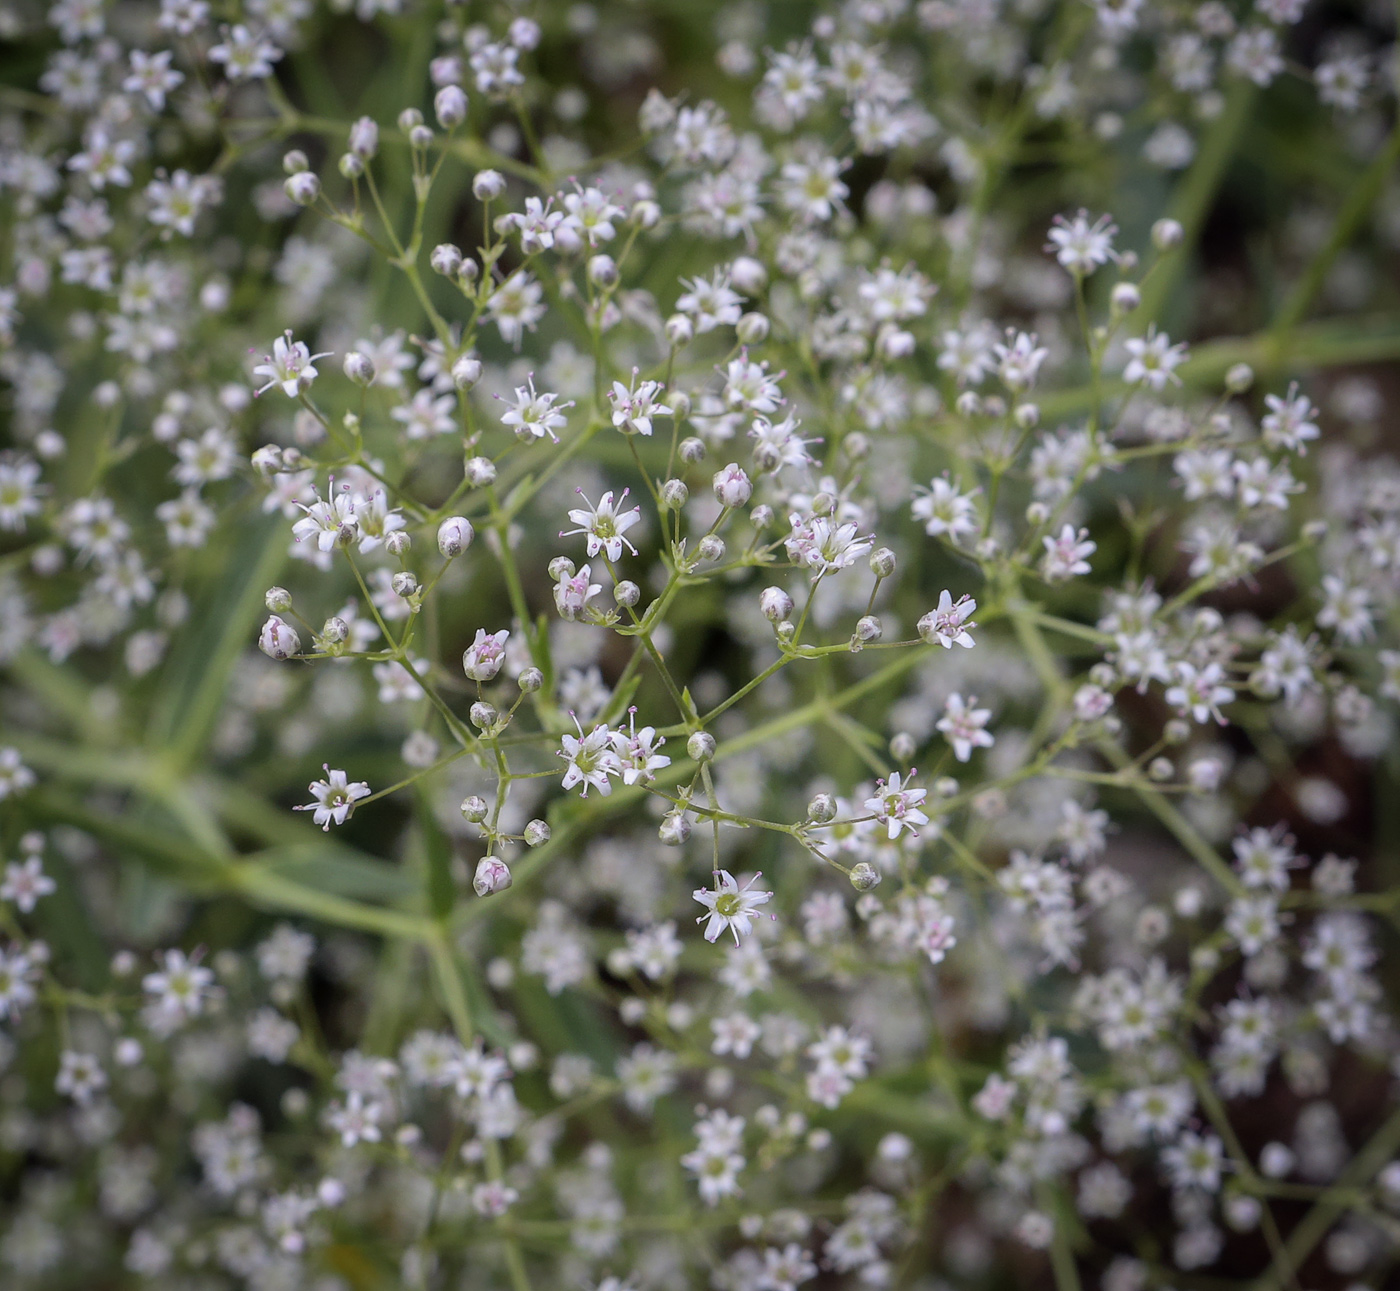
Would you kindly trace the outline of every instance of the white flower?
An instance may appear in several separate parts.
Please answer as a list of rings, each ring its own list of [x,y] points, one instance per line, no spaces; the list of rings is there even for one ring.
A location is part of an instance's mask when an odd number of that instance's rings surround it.
[[[581,796],[586,798],[589,786],[596,787],[603,796],[610,795],[612,786],[609,777],[623,775],[623,764],[612,746],[612,733],[606,724],[598,724],[585,736],[576,718],[579,733],[577,737],[565,732],[561,738],[562,748],[555,754],[566,761],[566,767],[561,786],[567,791],[582,783]]]
[[[612,424],[623,432],[650,436],[653,431],[653,418],[673,416],[672,408],[658,401],[664,390],[660,382],[650,380],[637,383],[637,371],[634,369],[631,386],[625,386],[619,381],[614,381],[609,396],[613,406]]]
[[[562,410],[575,406],[572,401],[556,405],[560,395],[552,392],[536,393],[532,375],[528,378],[526,387],[517,387],[514,391],[515,404],[501,418],[502,423],[512,429],[521,441],[539,440],[547,434],[554,444],[559,442],[556,431],[568,425]]]
[[[709,910],[709,914],[698,916],[696,923],[706,922],[705,940],[714,943],[725,930],[731,931],[737,946],[741,936],[752,932],[752,918],[757,908],[772,899],[773,892],[753,889],[753,885],[761,875],[755,874],[741,887],[727,869],[715,871],[716,889],[698,889],[693,892],[693,898]]]
[[[1060,264],[1077,276],[1085,276],[1115,257],[1112,241],[1118,230],[1107,214],[1101,216],[1091,224],[1086,210],[1081,210],[1069,220],[1062,216],[1055,217],[1048,235],[1051,245],[1047,250],[1053,249]]]
[[[294,540],[299,543],[309,537],[314,537],[319,551],[329,552],[344,538],[346,542],[353,540],[358,526],[356,499],[345,489],[327,499],[318,498],[311,505],[296,503],[306,514],[292,526]]]
[[[41,858],[34,854],[21,863],[7,863],[4,880],[0,885],[0,899],[12,902],[19,911],[26,914],[31,913],[39,899],[56,891],[55,881],[44,873]]]
[[[1196,722],[1203,723],[1213,718],[1223,726],[1227,721],[1219,711],[1219,706],[1234,701],[1235,691],[1224,683],[1225,675],[1221,664],[1213,662],[1200,669],[1186,661],[1176,663],[1175,674],[1178,684],[1167,689],[1165,693],[1166,701],[1184,715],[1189,714]]]
[[[313,364],[316,359],[329,356],[329,352],[312,355],[304,342],[292,340],[292,333],[289,328],[283,335],[274,340],[272,353],[253,369],[253,375],[268,377],[266,383],[255,391],[260,395],[275,385],[280,385],[284,393],[292,398],[297,398],[319,374]]]
[[[332,770],[325,765],[326,778],[309,784],[309,791],[317,801],[313,803],[296,806],[293,810],[314,812],[313,822],[325,831],[329,830],[330,824],[343,825],[352,813],[356,802],[369,796],[371,792],[367,782],[348,783],[345,771],[340,769]]]
[[[561,531],[560,538],[582,533],[586,539],[587,554],[592,558],[603,551],[608,561],[615,562],[620,559],[624,546],[635,556],[638,551],[625,536],[625,532],[641,520],[641,512],[639,506],[625,512],[619,509],[629,491],[625,488],[615,504],[612,490],[604,493],[597,505],[589,504],[589,509],[573,509],[568,512],[568,518],[580,527],[570,531]],[[576,490],[587,503],[588,499],[581,488]]]
[[[1047,581],[1059,581],[1075,576],[1090,573],[1090,567],[1087,559],[1097,548],[1097,544],[1088,539],[1088,532],[1085,528],[1076,531],[1072,525],[1065,524],[1057,537],[1046,537],[1042,540],[1046,550],[1042,563],[1042,571]]]
[[[179,949],[168,949],[160,956],[161,968],[143,978],[143,988],[152,998],[152,1004],[156,1011],[174,1021],[181,1021],[199,1015],[214,978],[210,970],[198,964],[197,957],[188,957]]]
[[[671,764],[671,758],[655,751],[666,742],[663,737],[658,737],[654,728],[648,725],[639,731],[635,726],[635,707],[628,710],[631,724],[628,731],[619,729],[611,733],[611,741],[622,768],[622,777],[625,784],[650,783],[654,778],[654,772]]]
[[[976,703],[976,696],[970,696],[965,702],[961,694],[954,692],[945,700],[945,714],[936,725],[952,746],[958,762],[968,762],[974,747],[992,747],[995,738],[984,729],[991,716],[990,709],[973,707]]]
[[[968,630],[977,625],[970,617],[978,603],[968,595],[961,596],[957,602],[953,602],[949,591],[945,589],[941,592],[938,607],[921,617],[918,622],[917,629],[921,638],[928,644],[937,643],[949,650],[954,644],[971,649],[976,643]]]
[[[1172,345],[1167,335],[1156,331],[1155,324],[1151,324],[1145,337],[1127,339],[1124,344],[1129,357],[1122,374],[1124,381],[1130,384],[1140,384],[1154,391],[1161,391],[1169,381],[1181,384],[1174,370],[1186,360],[1188,350],[1184,343]]]
[[[893,772],[887,781],[878,781],[875,795],[865,800],[864,807],[874,814],[879,822],[887,826],[889,838],[894,841],[905,828],[917,838],[915,826],[928,824],[928,816],[919,808],[927,794],[927,790],[910,788],[914,773],[910,773],[909,782],[902,781],[899,772]]]
[[[962,537],[975,534],[978,529],[976,506],[973,500],[974,494],[965,494],[945,476],[932,480],[927,488],[915,486],[916,497],[911,505],[912,516],[923,523],[927,534],[935,537],[945,535],[955,543]]]

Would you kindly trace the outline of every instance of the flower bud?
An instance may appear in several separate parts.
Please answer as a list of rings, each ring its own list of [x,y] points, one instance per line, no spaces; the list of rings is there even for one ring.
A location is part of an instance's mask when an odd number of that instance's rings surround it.
[[[444,129],[450,130],[461,124],[466,118],[469,105],[468,96],[459,85],[451,84],[440,88],[434,98],[434,107],[436,118]]]
[[[377,153],[379,138],[378,125],[369,116],[362,116],[351,127],[349,137],[349,153],[363,161],[371,160]]]
[[[917,745],[915,739],[910,733],[901,731],[896,733],[891,739],[889,745],[890,754],[896,761],[907,765],[913,758],[917,750]]]
[[[693,339],[694,331],[692,321],[685,314],[674,314],[666,320],[664,328],[667,339],[673,347],[678,348],[687,344]]]
[[[309,207],[317,201],[321,191],[321,182],[316,174],[308,170],[299,172],[288,177],[284,182],[283,189],[288,200],[299,207]]]
[[[1151,239],[1155,247],[1160,251],[1166,251],[1180,244],[1184,237],[1184,230],[1181,224],[1174,219],[1165,218],[1157,220],[1151,227]]]
[[[265,594],[265,604],[267,609],[274,614],[285,613],[291,609],[293,601],[291,593],[286,589],[280,586],[272,586]]]
[[[577,570],[575,564],[570,558],[561,555],[553,558],[547,567],[547,571],[551,579],[556,582],[562,579],[572,578]]]
[[[682,461],[688,464],[694,464],[703,460],[707,452],[706,446],[702,440],[694,436],[683,439],[679,444],[678,451]]]
[[[764,616],[774,623],[786,619],[792,614],[794,607],[794,600],[784,589],[771,585],[760,594],[760,609]]]
[[[872,571],[878,578],[884,579],[893,575],[896,569],[897,561],[896,555],[890,548],[880,547],[873,551],[869,558],[869,564]]]
[[[395,594],[403,598],[411,597],[418,590],[419,584],[414,574],[410,571],[401,570],[394,573],[390,581],[391,587]]]
[[[320,635],[320,641],[329,646],[337,646],[342,644],[349,638],[349,627],[345,619],[339,616],[331,616],[325,620]]]
[[[488,169],[479,172],[473,177],[472,188],[473,194],[478,201],[484,202],[497,199],[504,193],[506,185],[505,177],[497,171]]]
[[[856,431],[847,435],[841,443],[841,448],[848,459],[854,462],[862,461],[869,455],[872,446],[869,436],[862,432]]]
[[[837,806],[835,798],[830,793],[818,793],[809,803],[807,807],[807,820],[819,824],[826,824],[835,819],[837,812]]]
[[[765,266],[755,258],[744,256],[736,258],[730,265],[730,277],[733,287],[742,294],[752,296],[761,292],[766,285],[768,276]]]
[[[749,516],[750,522],[756,531],[761,532],[772,525],[775,517],[772,507],[765,504],[761,504],[752,509]]]
[[[485,701],[477,701],[471,705],[469,712],[470,721],[479,729],[486,730],[494,725],[499,717],[499,712],[495,706]]]
[[[677,478],[665,480],[660,490],[661,499],[664,505],[670,509],[679,511],[685,506],[689,498],[689,490],[684,481]]]
[[[634,607],[640,602],[641,589],[634,581],[624,580],[616,584],[614,591],[615,602],[622,607]]]
[[[411,536],[405,531],[400,530],[392,533],[385,540],[386,552],[396,557],[404,555],[411,549],[412,543]]]
[[[299,149],[293,149],[284,154],[283,163],[284,173],[291,176],[307,171],[310,166],[309,160],[305,152]]]
[[[455,277],[460,270],[463,262],[463,252],[453,243],[443,243],[434,247],[430,255],[430,265],[434,272],[447,277]]]
[[[415,107],[409,107],[402,110],[397,117],[397,124],[400,131],[406,134],[410,132],[415,128],[423,124],[424,120],[422,112]]]
[[[878,886],[881,880],[881,874],[868,862],[863,861],[856,864],[850,872],[850,881],[853,887],[862,892],[867,892]]]
[[[1170,780],[1174,773],[1174,766],[1170,759],[1163,757],[1153,758],[1149,764],[1147,770],[1149,778],[1155,781],[1162,782]]]
[[[365,168],[363,160],[353,153],[347,152],[340,157],[338,163],[338,171],[345,179],[356,180],[364,175]]]
[[[736,326],[736,335],[741,344],[748,345],[759,344],[769,336],[770,322],[766,315],[758,312],[749,312],[742,315]]]
[[[725,543],[716,535],[705,535],[699,542],[696,549],[697,555],[700,560],[712,562],[721,560],[725,553]]]
[[[477,896],[484,897],[506,890],[512,885],[513,879],[509,868],[505,862],[499,858],[489,855],[481,858],[478,863],[473,880],[473,888]]]
[[[659,204],[653,200],[648,199],[636,202],[630,213],[630,219],[639,227],[646,230],[652,229],[659,223],[662,213]]]
[[[276,660],[284,660],[300,652],[301,644],[296,630],[274,614],[267,619],[260,632],[258,644],[263,653]]]
[[[437,532],[437,544],[440,552],[446,559],[452,559],[462,554],[472,543],[474,536],[473,526],[466,518],[459,516],[452,516],[442,521]]]
[[[1019,429],[1023,431],[1033,429],[1040,421],[1040,410],[1037,404],[1031,403],[1017,404],[1013,411],[1013,417]]]
[[[536,818],[528,822],[525,827],[523,833],[524,840],[527,846],[538,847],[549,841],[551,834],[551,828],[545,820]]]
[[[277,445],[269,444],[261,447],[251,455],[250,462],[253,469],[260,477],[267,478],[281,471],[283,466],[282,450]]]
[[[1136,310],[1141,302],[1141,294],[1137,285],[1129,282],[1120,282],[1113,287],[1110,299],[1111,314],[1116,317],[1122,317]]]
[[[882,626],[878,617],[873,615],[866,615],[859,619],[856,626],[855,636],[861,643],[868,643],[879,639],[883,634]]]
[[[716,743],[714,737],[705,731],[697,731],[690,736],[687,742],[687,752],[691,759],[698,763],[705,763],[713,759],[716,749]]]
[[[343,370],[347,378],[361,387],[368,387],[374,380],[376,373],[375,367],[371,359],[361,352],[352,350],[347,353],[343,361]]]
[[[494,482],[497,473],[494,463],[488,458],[478,456],[470,459],[465,463],[465,476],[468,482],[474,487],[484,487]]]
[[[974,391],[966,391],[959,395],[955,403],[956,410],[963,417],[975,417],[983,411],[983,402],[980,396]]]
[[[658,830],[660,841],[667,846],[678,847],[684,845],[690,836],[692,827],[689,819],[679,812],[670,812],[663,817]]]
[[[483,366],[480,360],[472,355],[464,355],[454,362],[451,369],[451,375],[455,388],[460,391],[468,391],[475,387],[482,378]]]
[[[1248,390],[1254,381],[1254,371],[1247,363],[1237,363],[1229,368],[1225,375],[1225,387],[1231,394],[1239,394]]]
[[[529,666],[522,671],[517,679],[517,684],[520,691],[524,693],[536,693],[543,687],[544,681],[542,670],[535,666]]]
[[[753,486],[745,471],[736,463],[731,462],[713,476],[713,488],[716,499],[725,507],[738,508],[747,504],[753,494]]]
[[[619,274],[617,264],[611,256],[604,254],[598,254],[589,259],[587,269],[589,280],[598,286],[606,288],[616,285],[619,279]]]

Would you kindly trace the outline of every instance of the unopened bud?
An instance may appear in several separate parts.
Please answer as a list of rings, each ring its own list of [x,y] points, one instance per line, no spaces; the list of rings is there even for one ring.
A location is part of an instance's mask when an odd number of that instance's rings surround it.
[[[276,615],[272,615],[264,624],[260,632],[258,644],[263,653],[276,660],[284,660],[298,653],[301,647],[299,637],[295,630]]]
[[[674,347],[678,348],[687,344],[693,339],[694,329],[691,320],[683,314],[674,314],[667,319],[664,326],[665,333],[670,344]]]
[[[531,847],[538,847],[549,841],[551,834],[551,828],[545,820],[536,817],[527,823],[523,832],[524,842]]]
[[[434,247],[430,255],[430,265],[434,272],[447,277],[455,277],[462,266],[464,253],[453,243],[443,243]]]
[[[716,750],[716,742],[713,736],[704,731],[697,731],[690,736],[687,742],[687,752],[691,759],[698,763],[706,763],[714,758]]]
[[[660,492],[661,500],[667,508],[678,511],[685,506],[689,498],[689,490],[684,482],[676,477],[665,481],[662,485]]]
[[[467,94],[457,84],[443,86],[436,94],[434,100],[434,108],[436,117],[442,127],[450,130],[461,124],[468,112],[469,102]]]
[[[1230,393],[1237,394],[1247,391],[1254,382],[1254,371],[1247,363],[1237,363],[1229,368],[1225,375],[1225,387]]]
[[[716,497],[725,507],[736,508],[746,505],[753,493],[753,486],[748,476],[737,463],[730,463],[713,476],[713,489]]]
[[[349,638],[349,627],[344,618],[337,616],[331,616],[325,620],[320,635],[322,642],[331,646],[336,646],[344,643]]]
[[[696,549],[697,555],[701,560],[713,562],[722,559],[725,553],[725,545],[722,539],[715,535],[706,535],[699,542]]]
[[[478,824],[484,822],[489,812],[489,805],[482,796],[473,794],[463,800],[460,809],[463,816],[469,823]]]
[[[1141,302],[1141,294],[1137,285],[1127,282],[1120,282],[1113,287],[1110,300],[1111,311],[1114,316],[1120,317],[1128,314],[1137,309]]]
[[[290,202],[298,206],[309,207],[316,202],[321,192],[321,183],[316,173],[307,170],[289,176],[284,182],[284,192]]]
[[[897,565],[897,557],[891,548],[881,547],[873,551],[869,558],[869,564],[872,571],[878,578],[884,579],[893,575]]]
[[[361,352],[352,350],[347,353],[343,361],[343,371],[350,380],[359,386],[367,387],[374,381],[376,373],[374,364],[370,358]]]
[[[307,171],[310,165],[309,160],[305,152],[299,149],[293,149],[284,154],[283,163],[284,173],[290,176]]]
[[[471,705],[469,712],[470,721],[479,729],[485,730],[495,725],[499,717],[499,712],[495,706],[485,701],[477,701]]]
[[[606,288],[614,286],[620,280],[617,265],[611,256],[603,254],[597,254],[589,259],[587,268],[588,276],[591,282],[598,286]]]
[[[274,614],[285,613],[291,609],[293,602],[292,594],[286,589],[280,586],[274,586],[265,591],[265,604],[267,609]]]
[[[446,559],[452,559],[462,554],[472,543],[474,536],[473,526],[465,517],[453,516],[442,521],[437,532],[437,544],[440,552]]]
[[[512,884],[513,880],[509,867],[502,859],[492,856],[484,856],[478,863],[473,880],[473,888],[478,897],[483,897],[507,890]]]
[[[684,845],[690,836],[692,827],[689,819],[680,813],[670,812],[663,817],[658,830],[660,841],[667,846],[678,847]]]
[[[782,588],[772,586],[765,589],[760,595],[760,609],[764,616],[774,623],[788,618],[793,612],[794,602],[791,596]]]
[[[464,355],[454,362],[451,369],[451,376],[455,387],[460,391],[467,391],[473,388],[480,382],[483,372],[483,365],[479,359],[471,355]]]
[[[702,440],[696,437],[687,437],[681,441],[678,450],[681,460],[689,464],[694,464],[703,460],[707,452],[706,446]]]
[[[614,591],[615,602],[621,607],[635,607],[640,601],[641,590],[638,584],[630,580],[623,580],[616,584]]]
[[[477,200],[482,202],[494,200],[500,197],[505,191],[506,183],[504,176],[497,171],[488,169],[479,172],[473,177],[472,188],[473,194]]]
[[[390,581],[391,587],[395,594],[403,598],[408,598],[418,591],[419,583],[412,571],[401,570],[394,573]]]
[[[820,793],[813,797],[807,807],[807,820],[819,824],[826,824],[835,819],[837,812],[837,806],[835,798],[829,793]]]
[[[855,633],[857,639],[863,643],[868,643],[879,639],[884,634],[879,618],[873,615],[865,615],[858,620]]]
[[[862,861],[856,864],[850,872],[850,881],[853,887],[862,892],[867,892],[878,886],[881,880],[881,876],[874,866],[867,862]]]
[[[517,680],[518,687],[522,693],[536,693],[543,687],[544,679],[542,671],[537,667],[531,666],[524,669],[520,674]]]
[[[1181,224],[1174,219],[1164,218],[1155,222],[1151,229],[1151,239],[1155,247],[1160,251],[1166,251],[1180,244],[1184,237],[1184,230]]]
[[[909,764],[918,749],[915,739],[910,733],[901,731],[896,733],[890,740],[889,749],[891,755],[898,763]]]
[[[736,326],[736,336],[742,345],[756,345],[765,340],[769,334],[770,322],[766,315],[756,312],[748,312],[741,317]]]

